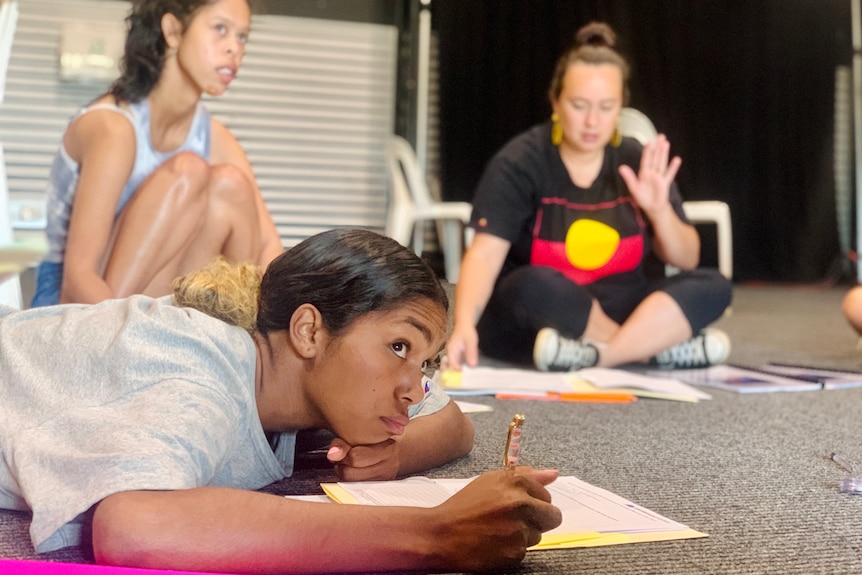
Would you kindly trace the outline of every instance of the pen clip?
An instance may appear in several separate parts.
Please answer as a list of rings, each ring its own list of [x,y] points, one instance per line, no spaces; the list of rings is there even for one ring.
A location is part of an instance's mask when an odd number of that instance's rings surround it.
[[[841,454],[837,452],[833,452],[831,455],[831,459],[844,470],[851,474],[856,474],[856,464]]]
[[[837,452],[833,452],[830,457],[837,465],[847,472],[849,476],[839,483],[839,492],[844,493],[858,495],[862,495],[862,478],[858,477],[856,463],[846,457],[842,454]]]
[[[525,418],[523,414],[515,414],[509,426],[504,454],[504,468],[513,468],[517,465],[519,456],[520,446]]]

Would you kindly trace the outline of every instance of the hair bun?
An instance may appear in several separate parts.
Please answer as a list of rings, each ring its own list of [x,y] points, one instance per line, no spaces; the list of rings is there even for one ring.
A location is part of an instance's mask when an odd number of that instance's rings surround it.
[[[261,276],[261,269],[253,264],[230,264],[222,256],[200,270],[175,278],[171,284],[174,289],[173,300],[175,305],[181,307],[190,307],[235,326],[241,327],[250,333],[255,331]]]
[[[579,46],[593,46],[598,47],[605,46],[610,48],[614,48],[616,44],[616,34],[608,24],[600,22],[592,22],[582,27],[576,34],[576,44]]]

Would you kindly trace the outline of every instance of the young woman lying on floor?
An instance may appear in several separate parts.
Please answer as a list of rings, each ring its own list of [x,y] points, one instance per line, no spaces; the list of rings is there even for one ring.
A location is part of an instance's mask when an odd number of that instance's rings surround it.
[[[351,479],[392,478],[437,466],[467,453],[472,447],[473,427],[452,401],[423,375],[442,349],[446,336],[448,299],[431,269],[408,249],[388,238],[362,230],[334,230],[310,238],[274,259],[261,278],[254,266],[234,267],[221,263],[176,281],[174,300],[137,295],[94,305],[73,304],[25,310],[0,309],[0,508],[32,510],[31,538],[39,553],[87,542],[85,524],[91,521],[93,550],[99,563],[153,568],[253,573],[403,570],[468,571],[515,565],[561,517],[544,486],[556,479],[557,471],[522,468],[488,472],[437,508],[373,507],[303,502],[253,491],[292,474],[296,431],[315,428],[329,429],[337,438],[332,451],[341,476]]]

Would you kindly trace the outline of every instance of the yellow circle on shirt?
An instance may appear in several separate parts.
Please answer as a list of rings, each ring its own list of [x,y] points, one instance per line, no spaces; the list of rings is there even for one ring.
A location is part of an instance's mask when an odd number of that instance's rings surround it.
[[[566,254],[571,264],[577,268],[585,270],[593,270],[599,268],[607,263],[615,253],[620,243],[620,237],[618,231],[603,223],[588,219],[580,219],[571,224],[567,233],[565,243]]]

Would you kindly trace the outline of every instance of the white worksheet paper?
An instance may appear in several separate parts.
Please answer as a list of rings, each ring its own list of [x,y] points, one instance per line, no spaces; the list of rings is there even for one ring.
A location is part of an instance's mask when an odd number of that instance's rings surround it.
[[[631,502],[611,492],[597,487],[571,476],[564,476],[547,486],[554,504],[561,509],[563,517],[562,525],[546,533],[550,535],[589,532],[612,533],[630,533],[685,530],[687,527]],[[338,483],[361,504],[380,505],[432,507],[442,503],[474,479],[431,479],[424,477],[412,477],[397,481]]]

